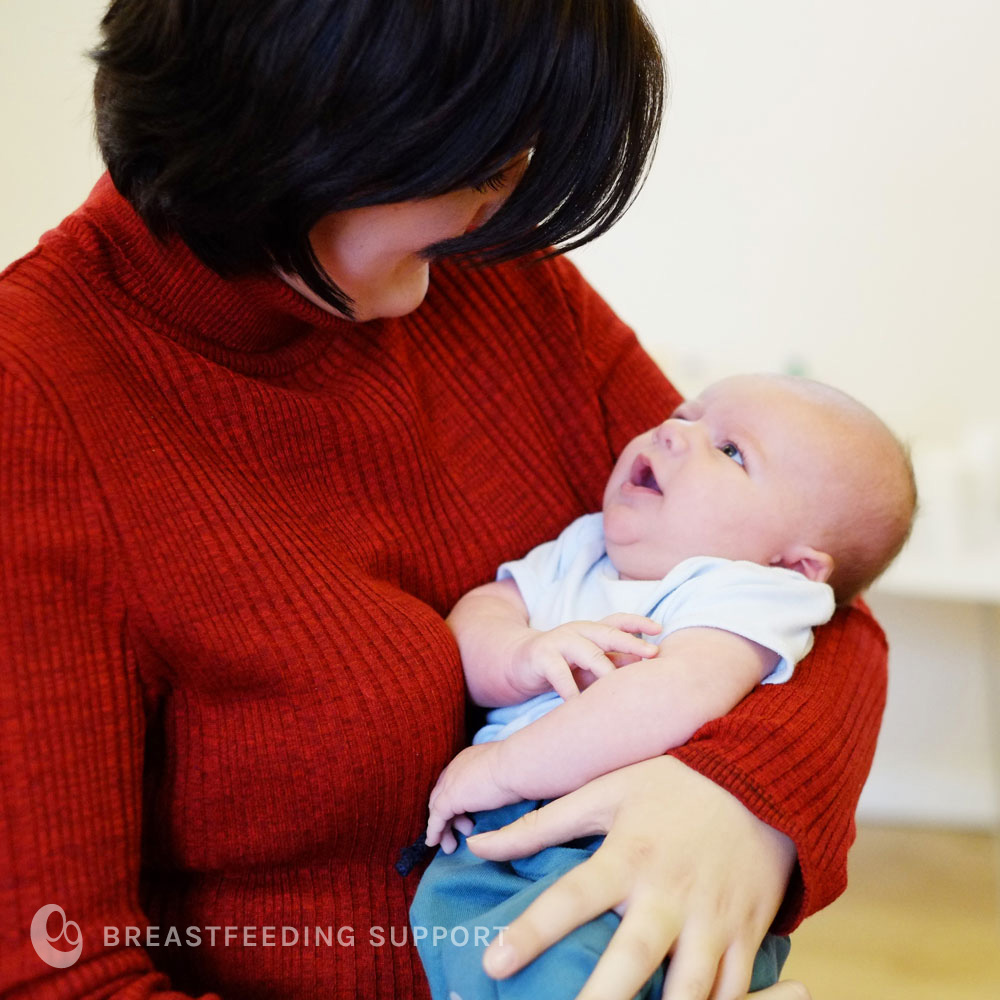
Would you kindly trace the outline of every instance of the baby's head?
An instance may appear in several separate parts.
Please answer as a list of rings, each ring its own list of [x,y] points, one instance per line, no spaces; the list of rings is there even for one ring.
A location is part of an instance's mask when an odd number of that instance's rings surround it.
[[[789,567],[833,586],[839,604],[849,600],[866,587],[888,566],[908,537],[916,505],[916,487],[906,450],[872,411],[844,393],[808,379],[773,375],[746,375],[724,379],[680,406],[667,421],[629,442],[615,466],[604,495],[604,529],[609,557],[622,576],[640,579],[659,579],[688,556],[714,556]]]

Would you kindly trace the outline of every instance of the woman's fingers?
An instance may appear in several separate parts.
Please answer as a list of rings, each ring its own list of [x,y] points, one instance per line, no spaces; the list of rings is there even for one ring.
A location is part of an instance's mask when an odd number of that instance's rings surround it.
[[[746,937],[731,943],[722,957],[716,981],[716,995],[725,998],[743,996],[751,980],[758,943]]]
[[[484,970],[494,978],[506,978],[523,967],[578,926],[608,910],[618,902],[615,887],[617,880],[611,877],[594,878],[593,866],[601,863],[595,855],[569,871],[555,884],[538,896],[526,910],[497,937],[484,954]]]
[[[750,981],[751,968],[739,973],[745,976],[728,992],[724,992],[721,980],[726,972],[719,967],[726,946],[714,933],[695,924],[688,924],[678,939],[667,969],[662,996],[663,1000],[709,1000],[718,997],[734,997],[745,991]],[[726,979],[734,978],[731,973]]]
[[[474,854],[485,859],[500,861],[526,857],[536,853],[545,847],[565,843],[580,837],[607,833],[614,799],[601,796],[604,778],[598,778],[579,789],[526,814],[504,827],[468,838],[468,845]]]
[[[608,833],[594,856],[549,887],[505,932],[503,945],[491,945],[487,970],[491,975],[510,975],[567,932],[602,910],[620,908],[625,915],[591,984],[584,988],[583,999],[626,1000],[669,951],[672,955],[665,992],[666,1000],[725,1000],[744,995],[750,975],[746,955],[754,950],[776,913],[795,858],[794,845],[786,836],[765,825],[728,793],[672,758],[663,757],[632,765],[599,778],[498,830],[471,838],[468,845],[479,857],[507,861],[584,835]],[[756,994],[764,1000],[800,1000],[801,987],[792,983],[771,994]]]
[[[680,929],[681,919],[678,913],[658,903],[651,905],[632,903],[625,912],[619,927],[576,1000],[599,1000],[611,996],[634,996],[663,961],[664,954],[676,938]]]
[[[812,1000],[810,992],[805,985],[796,981],[788,980],[777,983],[769,988],[746,995],[747,1000]]]

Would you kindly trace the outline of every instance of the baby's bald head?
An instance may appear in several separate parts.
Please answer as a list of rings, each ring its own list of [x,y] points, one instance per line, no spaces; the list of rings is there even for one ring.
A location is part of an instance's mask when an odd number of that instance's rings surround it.
[[[813,380],[794,376],[749,376],[772,380],[776,389],[799,396],[822,415],[827,431],[822,437],[821,467],[828,471],[806,486],[815,493],[819,545],[833,557],[834,567],[829,581],[842,604],[870,586],[895,558],[910,535],[917,504],[917,489],[908,450],[873,411],[843,391]]]

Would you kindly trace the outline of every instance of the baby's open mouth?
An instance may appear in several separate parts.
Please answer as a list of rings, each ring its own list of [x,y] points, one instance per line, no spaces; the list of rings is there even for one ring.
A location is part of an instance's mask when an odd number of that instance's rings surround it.
[[[649,461],[644,456],[640,455],[636,459],[632,467],[629,482],[636,488],[654,493],[658,495],[663,495]]]

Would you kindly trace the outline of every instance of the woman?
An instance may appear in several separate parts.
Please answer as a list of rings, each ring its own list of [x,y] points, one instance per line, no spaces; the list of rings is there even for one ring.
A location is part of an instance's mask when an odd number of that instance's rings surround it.
[[[405,917],[417,880],[394,871],[397,852],[421,831],[428,788],[465,738],[461,665],[442,618],[459,595],[584,511],[595,509],[616,450],[678,399],[630,334],[564,259],[526,260],[598,235],[623,213],[641,181],[660,121],[662,68],[654,38],[632,2],[581,0],[215,0],[114,0],[104,21],[95,89],[99,140],[110,170],[84,206],[4,274],[0,288],[4,661],[15,665],[3,690],[5,801],[2,984],[31,996],[181,994],[251,997],[424,997],[426,990]],[[744,992],[755,948],[774,917],[784,931],[841,891],[854,806],[870,762],[884,691],[884,640],[867,613],[853,608],[819,633],[815,652],[781,693],[756,694],[674,754],[605,776],[495,837],[482,849],[502,858],[591,832],[608,832],[604,847],[510,927],[488,958],[496,975],[509,974],[590,914],[621,905],[625,920],[587,988],[587,996],[627,997],[670,950],[667,999],[732,997]],[[57,904],[82,937],[80,959],[57,970],[42,960],[26,928],[45,904]],[[778,1000],[802,994],[788,983],[756,995]],[[457,253],[491,266],[465,268]]]

